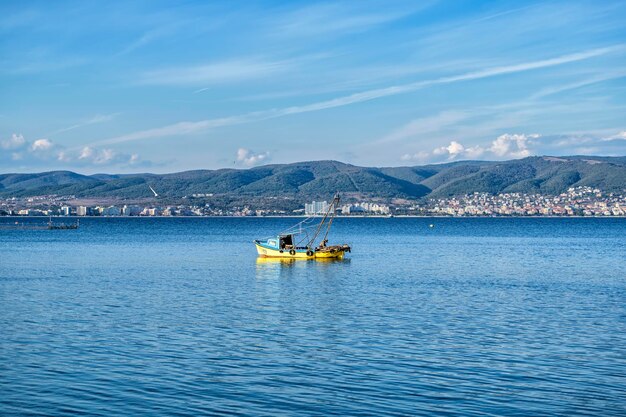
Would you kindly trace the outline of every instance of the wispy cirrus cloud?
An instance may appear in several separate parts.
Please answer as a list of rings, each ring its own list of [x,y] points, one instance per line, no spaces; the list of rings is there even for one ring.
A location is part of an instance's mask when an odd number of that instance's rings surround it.
[[[621,72],[605,74],[588,78],[578,81],[572,83],[549,87],[545,88],[530,96],[530,99],[537,99],[556,94],[589,86],[594,84],[626,77],[626,72],[622,71]]]
[[[104,145],[134,141],[161,137],[186,135],[204,131],[209,129],[246,123],[256,120],[260,120],[262,118],[260,114],[251,113],[246,115],[200,121],[196,122],[181,122],[170,125],[157,128],[140,131],[92,143],[92,145]]]
[[[183,23],[191,23],[181,21],[179,22],[167,22],[169,23],[160,22],[157,26],[146,31],[139,36],[118,53],[119,56],[130,54],[136,50],[171,35],[176,31],[179,30]]]
[[[298,64],[298,60],[268,60],[260,58],[243,58],[202,64],[154,70],[146,72],[140,77],[140,82],[144,84],[161,85],[182,85],[213,84],[243,81],[262,78],[291,70]]]
[[[615,135],[609,137],[604,140],[606,141],[621,140],[626,141],[626,130],[620,132]]]
[[[273,31],[277,36],[298,37],[338,35],[363,32],[375,27],[392,22],[429,7],[434,1],[424,1],[418,6],[399,8],[385,12],[368,10],[367,3],[362,2],[350,4],[332,3],[313,4],[305,6],[280,16],[277,22],[273,22],[280,30]]]
[[[104,140],[96,143],[117,143],[169,136],[175,136],[193,133],[207,129],[256,121],[340,107],[416,91],[420,89],[435,85],[448,84],[488,78],[546,68],[586,60],[616,52],[624,49],[625,44],[618,44],[609,47],[597,48],[547,59],[503,66],[490,67],[482,70],[468,72],[456,75],[418,81],[400,85],[368,90],[348,95],[309,104],[255,112],[224,118],[203,120],[195,122],[185,121],[162,127],[140,131]]]
[[[86,119],[80,122],[55,131],[50,134],[51,135],[65,132],[80,128],[86,126],[101,123],[107,122],[112,120],[120,114],[118,113],[111,113],[113,114],[96,115],[88,119]]]
[[[437,133],[449,126],[466,120],[473,115],[466,111],[451,110],[444,111],[435,115],[415,119],[393,131],[380,140],[376,141],[377,144],[389,143],[403,140],[414,136],[418,134],[422,135],[426,134]]]
[[[65,70],[74,67],[85,65],[89,61],[83,57],[68,57],[62,60],[55,60],[48,57],[43,57],[41,58],[35,58],[31,60],[27,60],[17,63],[6,61],[0,61],[0,72],[16,75],[29,75],[47,72],[52,72]]]

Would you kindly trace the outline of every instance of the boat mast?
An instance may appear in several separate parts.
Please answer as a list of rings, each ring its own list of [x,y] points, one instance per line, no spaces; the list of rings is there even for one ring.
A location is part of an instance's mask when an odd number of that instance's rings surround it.
[[[338,192],[334,197],[332,202],[317,228],[313,236],[308,243],[306,247],[311,247],[314,243],[321,231],[324,224],[330,215],[329,223],[328,221],[326,232],[324,236],[324,241],[328,235],[331,225],[336,213],[336,208],[339,202],[340,198]],[[332,217],[331,215],[332,210]]]
[[[329,213],[331,208],[333,209],[332,215],[329,220],[326,231],[324,237],[321,241],[326,241],[333,221],[336,214],[336,209],[339,202],[339,196],[340,195],[336,194],[331,205],[331,207],[329,207]]]

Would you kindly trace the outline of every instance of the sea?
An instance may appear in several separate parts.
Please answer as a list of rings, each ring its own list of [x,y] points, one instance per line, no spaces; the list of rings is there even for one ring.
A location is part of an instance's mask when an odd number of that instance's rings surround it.
[[[0,226],[0,416],[49,415],[134,416],[232,415],[237,416],[626,416],[626,218],[393,218],[337,218],[330,235],[330,243],[348,243],[353,249],[342,262],[275,262],[257,259],[252,239],[274,236],[300,220],[292,218],[83,218],[79,230],[37,230]],[[17,219],[43,225],[48,219]],[[16,218],[0,218],[0,224],[13,224]]]

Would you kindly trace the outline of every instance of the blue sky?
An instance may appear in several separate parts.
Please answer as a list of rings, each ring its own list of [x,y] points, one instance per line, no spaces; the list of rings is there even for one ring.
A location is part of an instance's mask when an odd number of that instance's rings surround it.
[[[366,166],[402,166],[467,159],[510,159],[533,155],[626,155],[626,2],[410,1],[293,2],[261,1],[219,2],[101,1],[2,1],[0,9],[0,173],[68,169],[83,172],[168,172],[200,168],[247,167],[261,164],[330,159]]]

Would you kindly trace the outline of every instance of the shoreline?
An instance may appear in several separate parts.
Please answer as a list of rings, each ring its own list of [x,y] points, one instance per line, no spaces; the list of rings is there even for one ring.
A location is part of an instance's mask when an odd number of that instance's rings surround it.
[[[504,215],[496,216],[458,216],[396,215],[392,216],[368,215],[355,215],[353,216],[337,216],[336,219],[363,218],[374,218],[378,219],[382,218],[386,219],[403,218],[452,219],[505,219],[509,218],[530,219],[539,219],[543,218],[554,219],[570,219],[577,218],[581,219],[616,218],[626,219],[626,215],[622,216],[557,216],[553,215],[529,216],[524,216],[514,215],[508,216]],[[51,218],[58,219],[116,219],[120,218],[127,219],[149,219],[160,218],[169,219],[184,218],[188,219],[213,218],[231,218],[246,219],[253,218],[257,219],[266,218],[307,218],[310,216],[296,215],[291,215],[245,216],[64,216],[55,215],[51,216],[0,216],[0,219],[6,218],[9,219],[47,219]],[[316,216],[312,218],[322,218],[322,216]]]

